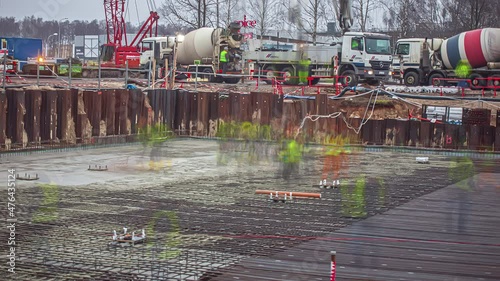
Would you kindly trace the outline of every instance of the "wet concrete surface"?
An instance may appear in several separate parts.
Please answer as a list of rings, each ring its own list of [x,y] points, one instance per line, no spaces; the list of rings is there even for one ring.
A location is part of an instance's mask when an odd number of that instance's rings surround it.
[[[342,166],[340,189],[320,189],[316,186],[322,177],[325,160],[323,146],[308,146],[299,166],[282,165],[278,158],[280,146],[262,142],[220,142],[212,140],[183,139],[170,141],[154,148],[135,145],[12,156],[1,155],[1,177],[7,178],[7,170],[15,167],[16,173],[38,173],[39,181],[16,181],[16,211],[19,252],[17,267],[19,280],[217,280],[218,272],[230,272],[234,265],[247,258],[267,257],[286,251],[307,241],[322,237],[371,216],[383,213],[423,195],[430,193],[483,171],[491,171],[498,159],[473,160],[463,165],[447,155],[429,155],[422,152],[405,153],[386,151],[381,152],[353,151]],[[120,231],[123,226],[134,230],[147,229],[148,244],[131,247],[109,247],[113,229]],[[322,193],[322,199],[298,199],[285,203],[271,203],[266,195],[254,195],[256,189],[314,192]],[[108,171],[88,171],[89,165],[107,166]],[[417,164],[415,158],[421,156],[429,157],[430,164]]]

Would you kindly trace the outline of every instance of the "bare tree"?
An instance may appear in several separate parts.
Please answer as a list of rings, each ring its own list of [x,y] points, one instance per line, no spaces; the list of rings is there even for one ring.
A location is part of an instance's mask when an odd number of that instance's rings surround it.
[[[365,32],[367,28],[366,28],[368,20],[370,19],[371,14],[374,10],[376,7],[376,0],[355,0],[353,3],[353,9],[355,18],[359,25],[362,32]]]
[[[299,25],[296,26],[300,29],[299,30],[311,35],[313,43],[314,45],[317,41],[317,36],[320,29],[325,29],[327,25],[327,16],[326,12],[328,9],[327,1],[323,0],[303,0],[299,1],[300,17]]]
[[[266,35],[269,30],[273,27],[276,20],[277,11],[278,7],[278,0],[249,0],[248,4],[250,8],[249,15],[257,21],[257,27],[259,35]]]
[[[198,28],[207,26],[208,23],[215,22],[210,16],[212,15],[211,7],[215,7],[215,3],[211,0],[165,0],[161,6],[160,12],[165,19],[171,24],[175,26],[189,26],[192,28]]]
[[[487,27],[500,27],[500,22],[498,16],[500,12],[500,1],[496,0],[442,0],[444,3],[444,7],[448,12],[450,16],[451,25],[456,33],[464,31]]]
[[[384,16],[384,20],[385,24],[389,27],[395,27],[399,34],[399,37],[404,38],[408,37],[415,32],[419,16],[417,8],[417,4],[421,3],[421,0],[394,0],[390,1],[380,1],[386,12]]]

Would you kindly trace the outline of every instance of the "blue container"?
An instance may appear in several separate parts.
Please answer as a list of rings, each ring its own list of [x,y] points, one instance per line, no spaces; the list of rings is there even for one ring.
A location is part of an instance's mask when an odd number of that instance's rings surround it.
[[[20,61],[20,68],[22,69],[23,65],[26,64],[28,57],[36,58],[39,55],[43,55],[43,47],[42,39],[29,38],[7,37],[0,37],[0,42],[7,41],[7,47],[9,55],[15,57],[13,58]]]

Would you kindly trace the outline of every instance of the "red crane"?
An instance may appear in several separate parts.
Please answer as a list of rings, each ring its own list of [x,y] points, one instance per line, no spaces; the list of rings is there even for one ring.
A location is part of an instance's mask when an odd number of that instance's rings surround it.
[[[114,67],[124,67],[127,60],[130,68],[138,68],[140,65],[140,55],[138,45],[146,36],[157,36],[158,21],[159,17],[157,11],[151,11],[148,19],[143,24],[130,44],[128,42],[126,34],[125,9],[126,0],[104,0],[104,5],[107,29],[107,44],[103,45],[101,58],[102,57],[105,66]],[[149,8],[154,7],[153,3],[150,3]]]

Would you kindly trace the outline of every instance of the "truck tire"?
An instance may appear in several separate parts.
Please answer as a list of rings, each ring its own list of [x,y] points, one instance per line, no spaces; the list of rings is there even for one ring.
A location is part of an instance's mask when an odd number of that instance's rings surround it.
[[[420,78],[419,74],[413,71],[409,72],[407,72],[404,76],[404,84],[409,87],[413,87],[421,85],[420,84]]]
[[[230,78],[225,78],[223,79],[225,83],[230,84],[236,84],[242,79],[239,77],[228,77]]]
[[[272,66],[269,66],[264,69],[264,73],[263,73],[266,78],[263,79],[265,83],[270,84],[272,84],[272,79],[276,77],[276,67]]]
[[[216,79],[215,79],[213,71],[209,68],[204,68],[202,72],[206,74],[204,75],[200,75],[201,77],[201,79],[207,79],[209,83],[210,82],[215,82]]]
[[[347,70],[341,73],[343,74],[339,75],[341,76],[340,81],[342,85],[350,87],[354,87],[357,86],[358,82],[358,78],[354,71],[352,70]]]
[[[441,86],[445,86],[445,82],[442,80],[433,80],[436,79],[441,79],[445,77],[440,73],[433,73],[429,78],[429,85],[437,87]]]
[[[294,71],[293,67],[287,67],[283,69],[283,73],[282,79],[278,79],[278,81],[282,81],[284,84],[289,85],[297,85],[299,81],[298,80],[295,74],[295,69]]]
[[[498,89],[496,90],[500,89],[500,75],[493,75],[489,78],[491,78],[490,82],[490,86],[494,88],[492,89]]]
[[[472,90],[480,90],[486,87],[486,80],[480,74],[474,73],[472,74],[471,74],[469,78],[471,82],[470,85]]]

